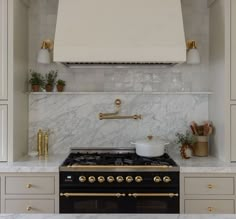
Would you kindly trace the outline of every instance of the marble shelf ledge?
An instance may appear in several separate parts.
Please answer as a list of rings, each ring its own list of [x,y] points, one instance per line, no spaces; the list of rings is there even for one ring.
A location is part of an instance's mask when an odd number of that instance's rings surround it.
[[[213,93],[214,92],[204,91],[200,92],[196,91],[197,92],[31,92],[28,94],[33,95],[118,95],[116,94],[121,95],[212,95]]]

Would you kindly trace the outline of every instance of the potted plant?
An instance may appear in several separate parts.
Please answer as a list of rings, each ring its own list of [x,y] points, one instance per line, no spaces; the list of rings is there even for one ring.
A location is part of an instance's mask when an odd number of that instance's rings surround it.
[[[196,142],[196,137],[188,131],[187,130],[185,134],[177,133],[176,132],[177,141],[175,141],[179,144],[181,144],[180,151],[182,158],[186,159],[190,159],[188,158],[192,157],[193,150],[193,146]]]
[[[54,87],[57,76],[57,71],[52,70],[47,74],[45,76],[46,84],[45,88],[47,92],[52,92]]]
[[[66,84],[67,83],[63,80],[59,79],[57,82],[57,86],[56,84],[57,88],[58,93],[59,92],[63,92],[64,88]]]
[[[39,92],[41,87],[43,87],[45,82],[43,76],[39,73],[35,71],[30,71],[31,75],[31,79],[29,80],[29,84],[30,83],[32,87],[32,91],[35,92]]]

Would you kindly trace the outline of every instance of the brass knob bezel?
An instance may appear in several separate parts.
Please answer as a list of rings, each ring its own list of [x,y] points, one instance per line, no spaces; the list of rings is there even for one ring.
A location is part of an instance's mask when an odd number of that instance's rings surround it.
[[[123,176],[118,176],[117,175],[116,180],[118,183],[122,183],[124,180]]]
[[[133,182],[133,180],[134,180],[132,176],[127,176],[126,178],[126,182],[129,183]]]
[[[90,183],[94,183],[96,180],[97,179],[93,176],[90,176],[88,179],[88,180]]]
[[[141,183],[143,180],[144,179],[140,176],[136,176],[135,179],[136,184],[137,183]]]
[[[80,176],[79,178],[79,182],[83,183],[86,182],[86,177],[84,176]]]
[[[154,182],[156,183],[160,183],[162,180],[160,176],[155,176],[153,179]]]
[[[114,182],[115,180],[113,176],[108,176],[107,178],[107,182],[110,183]]]
[[[163,178],[163,182],[166,183],[167,183],[171,182],[171,178],[168,176],[164,176]]]
[[[101,183],[105,182],[105,178],[103,176],[99,176],[98,178],[98,182]]]

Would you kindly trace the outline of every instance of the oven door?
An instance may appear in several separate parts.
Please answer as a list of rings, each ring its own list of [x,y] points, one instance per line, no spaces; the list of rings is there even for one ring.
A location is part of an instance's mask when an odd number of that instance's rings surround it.
[[[130,191],[121,190],[116,192],[108,191],[110,190],[96,192],[88,191],[80,191],[60,192],[60,213],[179,213],[179,199],[178,194],[174,193],[165,193],[161,192],[156,193],[144,191],[145,192],[128,190]]]

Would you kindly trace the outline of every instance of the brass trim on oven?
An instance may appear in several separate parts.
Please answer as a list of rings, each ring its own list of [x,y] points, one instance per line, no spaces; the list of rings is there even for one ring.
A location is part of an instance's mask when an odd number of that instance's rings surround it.
[[[124,197],[127,195],[124,193],[60,193],[60,196],[63,197],[63,196],[68,197],[87,197],[85,196],[89,197],[93,196],[100,197],[114,197],[121,198],[119,197]]]
[[[131,197],[135,197],[133,198],[140,197],[167,197],[174,198],[172,197],[177,197],[180,195],[177,193],[129,193],[128,196]]]
[[[165,165],[158,166],[152,165],[154,166],[149,165],[151,166],[140,165],[134,166],[125,165],[121,166],[111,165],[76,165],[72,166],[68,165],[67,168],[78,168],[95,169],[105,169],[103,168],[108,169],[117,168],[126,169],[124,168],[134,169],[142,169],[140,170],[147,169],[168,169],[173,168],[173,166],[169,166]]]

